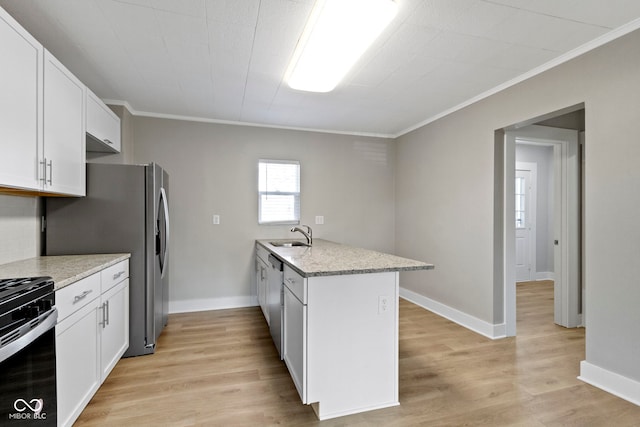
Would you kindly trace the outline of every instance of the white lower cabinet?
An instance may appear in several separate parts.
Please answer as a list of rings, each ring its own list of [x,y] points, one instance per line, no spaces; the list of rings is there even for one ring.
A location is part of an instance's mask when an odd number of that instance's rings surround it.
[[[284,360],[303,403],[311,405],[321,420],[381,408],[398,405],[398,272],[388,272],[346,275],[302,277],[285,264],[284,271]]]
[[[269,266],[268,262],[269,252],[259,245],[256,245],[256,287],[258,303],[260,306],[267,322],[270,326],[270,314],[268,302],[268,276]]]
[[[56,303],[59,313],[59,320],[56,326],[56,364],[58,415],[58,426],[70,426],[76,420],[128,347],[129,343],[129,294],[128,261],[124,261],[72,284],[56,292]],[[117,280],[109,279],[117,275]],[[114,270],[122,273],[112,274]]]
[[[97,332],[100,298],[98,297],[56,326],[56,363],[58,415],[58,425],[71,425],[89,402],[101,383],[99,361],[99,336]]]
[[[103,304],[99,307],[102,317],[99,322],[99,326],[101,337],[101,382],[103,382],[127,349],[129,344],[128,334],[129,332],[128,317],[129,309],[129,279],[126,279],[115,287],[103,294],[102,298]]]
[[[307,314],[306,312],[307,306],[301,302],[291,290],[285,284],[284,295],[284,338],[283,358],[288,368],[294,383],[303,403],[308,403],[306,390],[307,382],[306,373],[307,363],[306,354],[307,342],[306,326]]]

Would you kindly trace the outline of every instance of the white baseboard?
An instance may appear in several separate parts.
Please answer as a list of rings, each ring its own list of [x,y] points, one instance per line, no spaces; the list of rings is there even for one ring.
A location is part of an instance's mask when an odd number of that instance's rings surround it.
[[[640,382],[631,379],[618,374],[599,367],[583,360],[580,365],[580,375],[578,379],[630,402],[636,405],[640,406]]]
[[[536,281],[545,280],[555,280],[555,273],[553,272],[536,272],[535,275],[535,279]]]
[[[208,299],[199,299],[187,300],[169,301],[169,313],[171,314],[214,310],[249,307],[258,305],[256,296],[240,296],[238,297],[212,298]]]
[[[433,300],[429,298],[406,289],[400,287],[400,297],[405,299],[430,311],[454,322],[464,327],[491,339],[497,339],[506,337],[506,326],[504,323],[500,324],[492,324],[460,311]]]

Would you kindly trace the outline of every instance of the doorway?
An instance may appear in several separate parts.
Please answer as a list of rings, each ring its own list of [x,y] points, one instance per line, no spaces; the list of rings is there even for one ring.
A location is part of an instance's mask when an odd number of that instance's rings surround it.
[[[519,225],[526,225],[524,221],[520,224],[514,220],[514,215],[520,214],[516,210],[516,199],[526,206],[527,196],[521,189],[516,196],[516,182],[524,183],[527,178],[526,173],[516,173],[516,143],[550,147],[553,151],[553,174],[554,178],[553,195],[553,235],[545,241],[552,244],[554,280],[554,322],[565,327],[576,327],[581,325],[583,321],[581,317],[581,260],[580,241],[581,237],[580,182],[580,151],[578,147],[578,130],[556,128],[549,126],[534,125],[514,127],[504,132],[503,161],[503,212],[502,216],[503,232],[503,281],[505,336],[516,336],[516,280],[526,273],[522,267],[522,254],[526,254],[526,250],[532,251],[530,235],[523,238],[521,230],[517,231]],[[516,237],[521,248],[516,252]],[[519,209],[525,214],[527,209]],[[533,271],[534,278],[537,271]]]

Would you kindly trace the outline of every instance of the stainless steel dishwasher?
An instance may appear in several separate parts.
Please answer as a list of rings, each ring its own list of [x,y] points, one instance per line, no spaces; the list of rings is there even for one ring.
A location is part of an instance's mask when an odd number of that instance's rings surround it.
[[[282,360],[283,326],[283,312],[284,292],[283,265],[282,261],[270,253],[268,260],[269,265],[268,276],[268,281],[267,302],[269,313],[269,320],[270,332],[280,357]]]

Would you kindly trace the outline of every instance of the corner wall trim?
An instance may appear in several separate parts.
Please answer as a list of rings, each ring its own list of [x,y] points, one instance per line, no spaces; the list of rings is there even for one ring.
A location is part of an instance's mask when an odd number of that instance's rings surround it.
[[[400,297],[436,314],[475,332],[491,339],[498,339],[506,337],[506,326],[504,323],[500,324],[492,324],[438,302],[429,298],[404,288],[400,288]]]
[[[580,365],[580,374],[577,378],[587,383],[632,403],[636,405],[640,406],[640,382],[631,379],[592,364],[586,361],[582,361]]]
[[[187,300],[169,301],[169,314],[195,312],[202,311],[217,310],[235,308],[243,308],[257,306],[257,297],[253,296],[239,296],[237,297],[211,298],[207,299],[195,299]]]

